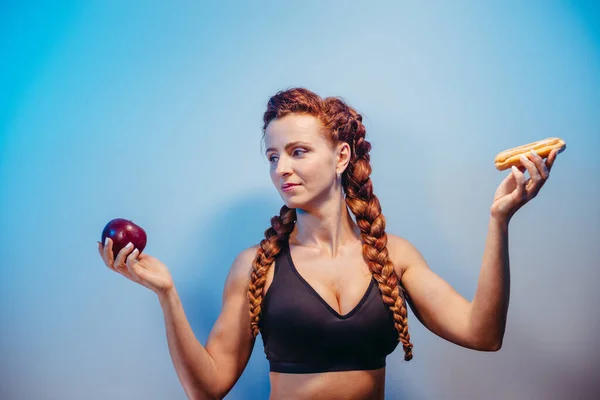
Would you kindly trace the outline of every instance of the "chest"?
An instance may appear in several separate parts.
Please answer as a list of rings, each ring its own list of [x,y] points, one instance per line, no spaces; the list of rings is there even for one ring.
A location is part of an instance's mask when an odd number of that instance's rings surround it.
[[[266,282],[267,290],[263,300],[260,327],[267,358],[277,368],[287,365],[326,366],[323,370],[371,369],[380,368],[385,365],[385,356],[391,353],[399,342],[392,314],[384,303],[378,285],[359,252],[339,255],[334,261],[308,252],[296,252],[292,246],[291,251],[287,248],[277,257]]]
[[[361,354],[389,354],[397,344],[397,333],[394,327],[393,317],[383,302],[377,283],[369,274],[364,287],[360,289],[346,308],[336,309],[337,303],[331,304],[326,300],[337,300],[329,287],[323,296],[301,275],[291,262],[291,258],[283,256],[276,260],[275,277],[264,299],[263,307],[262,326],[263,338],[269,354],[294,360],[305,359],[309,354],[315,357],[326,354],[336,359],[347,357],[361,357]]]
[[[368,290],[372,279],[372,275],[362,255],[362,250],[359,246],[348,250],[334,257],[329,257],[315,250],[299,248],[292,248],[287,255],[288,267],[296,274],[297,278],[301,281],[322,301],[337,314],[341,316],[346,315],[355,309]],[[274,268],[270,269],[265,286],[267,292],[274,277]]]

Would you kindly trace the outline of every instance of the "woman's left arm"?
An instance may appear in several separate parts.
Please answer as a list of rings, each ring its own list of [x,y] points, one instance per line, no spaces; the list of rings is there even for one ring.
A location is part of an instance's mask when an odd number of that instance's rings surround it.
[[[472,302],[468,301],[454,290],[449,284],[431,270],[419,252],[408,242],[397,237],[390,237],[390,251],[396,270],[407,293],[407,300],[416,316],[426,327],[439,336],[464,347],[485,351],[497,351],[502,345],[509,302],[510,284],[510,276],[508,242],[508,226],[510,220],[517,210],[535,197],[548,178],[550,171],[558,152],[554,150],[545,161],[534,152],[522,161],[522,168],[514,167],[509,175],[505,178],[496,191],[490,213],[487,238],[476,292]],[[524,173],[525,169],[529,172],[530,178],[526,179]]]

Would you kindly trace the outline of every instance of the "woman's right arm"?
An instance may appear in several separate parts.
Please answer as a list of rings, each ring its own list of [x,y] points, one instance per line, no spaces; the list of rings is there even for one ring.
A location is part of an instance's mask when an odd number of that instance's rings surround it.
[[[159,260],[144,253],[140,254],[129,247],[120,251],[113,263],[112,246],[110,242],[105,246],[99,245],[99,251],[108,267],[134,281],[147,287],[157,293],[164,315],[169,350],[179,379],[188,397],[192,399],[206,399],[223,398],[231,389],[241,375],[250,357],[255,340],[251,334],[247,293],[250,277],[252,262],[256,254],[257,246],[242,251],[235,259],[227,277],[223,294],[222,310],[209,336],[206,345],[202,346],[195,336],[186,316],[179,297],[167,268]]]
[[[249,310],[247,295],[251,265],[256,253],[256,247],[241,252],[232,265],[226,281],[223,295],[222,310],[214,326],[204,347],[197,340],[190,326],[175,287],[159,297],[164,314],[169,350],[178,376],[188,397],[192,399],[222,398],[230,391],[241,375],[250,357],[255,340],[251,335]]]

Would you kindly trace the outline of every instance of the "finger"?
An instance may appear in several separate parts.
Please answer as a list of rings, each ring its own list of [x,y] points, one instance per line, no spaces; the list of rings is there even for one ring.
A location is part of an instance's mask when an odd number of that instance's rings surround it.
[[[518,168],[513,166],[512,169],[513,176],[515,180],[516,186],[519,186],[524,187],[526,182],[526,178],[524,172]]]
[[[140,251],[136,248],[127,256],[126,261],[126,266],[132,276],[138,276],[139,267],[137,257]]]
[[[528,155],[529,159],[534,163],[541,178],[545,181],[548,177],[549,172],[546,165],[541,157],[538,153],[533,150],[531,150],[531,151]]]
[[[525,167],[528,172],[530,176],[530,178],[539,180],[541,177],[539,172],[535,164],[525,155],[521,155],[520,160],[522,166]]]
[[[114,263],[114,266],[117,271],[122,272],[121,269],[126,269],[125,260],[128,255],[132,252],[133,248],[133,244],[130,242],[123,248],[118,253]]]
[[[521,164],[525,166],[530,176],[530,178],[527,183],[525,188],[529,197],[532,197],[539,188],[542,181],[541,176],[535,164],[528,158],[525,155],[521,155],[520,160]]]
[[[104,261],[108,268],[114,270],[114,257],[112,247],[113,249],[113,244],[111,239],[107,237],[102,248],[102,257]]]
[[[109,267],[113,267],[114,261],[113,247],[113,243],[111,239],[107,237],[104,244],[103,249],[103,258],[105,262]]]
[[[548,157],[545,163],[549,173],[559,152],[558,150],[553,150]]]
[[[520,201],[522,200],[525,194],[525,187],[526,181],[524,173],[514,166],[511,167],[511,168],[513,176],[515,181],[516,187],[515,191],[513,192],[515,197]]]

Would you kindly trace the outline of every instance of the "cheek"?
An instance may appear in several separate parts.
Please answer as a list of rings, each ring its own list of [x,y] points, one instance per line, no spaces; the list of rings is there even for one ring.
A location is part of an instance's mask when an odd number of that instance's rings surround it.
[[[302,172],[299,171],[305,179],[315,182],[322,182],[330,180],[334,173],[334,168],[328,163],[322,160],[318,160],[318,161],[306,164],[302,170]]]

